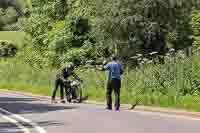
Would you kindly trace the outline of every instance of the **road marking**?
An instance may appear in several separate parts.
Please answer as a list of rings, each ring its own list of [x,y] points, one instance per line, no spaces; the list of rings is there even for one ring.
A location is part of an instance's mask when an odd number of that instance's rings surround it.
[[[141,114],[146,115],[153,115],[162,117],[175,118],[183,119],[195,121],[200,121],[200,118],[196,118],[187,116],[180,115],[168,114],[156,112],[152,112],[142,111],[138,111],[132,110],[127,112],[132,112]]]
[[[14,114],[4,109],[0,108],[0,112],[1,111],[7,114],[12,117],[20,120],[30,125],[34,128],[40,133],[47,133],[42,127],[38,126],[39,125],[35,123],[30,120],[27,119],[23,117],[16,114]]]
[[[15,125],[20,129],[22,130],[20,131],[23,131],[25,133],[30,133],[29,129],[25,127],[17,121],[1,113],[0,112],[0,116],[6,120],[7,120],[11,123]]]

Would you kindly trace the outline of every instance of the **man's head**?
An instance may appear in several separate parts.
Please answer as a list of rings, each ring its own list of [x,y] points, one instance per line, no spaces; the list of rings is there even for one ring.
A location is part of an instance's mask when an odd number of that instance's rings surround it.
[[[73,71],[75,67],[76,66],[72,63],[71,63],[66,67],[70,70]]]
[[[117,56],[115,55],[113,55],[112,58],[113,61],[117,61]]]

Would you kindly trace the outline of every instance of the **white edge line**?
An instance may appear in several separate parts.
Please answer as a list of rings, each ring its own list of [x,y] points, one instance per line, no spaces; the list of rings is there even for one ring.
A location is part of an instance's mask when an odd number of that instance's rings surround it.
[[[14,124],[19,128],[25,133],[30,133],[29,129],[20,124],[19,122],[7,116],[2,114],[1,112],[0,115],[1,116],[6,120],[7,120],[13,124]]]
[[[10,112],[7,111],[7,110],[0,108],[0,112],[1,111],[10,115],[14,118],[18,119],[28,124],[29,124],[33,127],[40,133],[48,133],[46,131],[35,123],[30,120],[26,119],[25,118],[20,116],[16,114],[14,114]]]

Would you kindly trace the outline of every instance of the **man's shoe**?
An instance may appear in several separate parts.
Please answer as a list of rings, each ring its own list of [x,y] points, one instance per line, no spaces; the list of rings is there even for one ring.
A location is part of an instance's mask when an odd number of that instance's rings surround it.
[[[57,101],[55,100],[51,100],[52,105],[53,104],[57,103]]]
[[[118,112],[121,110],[118,108],[116,109],[114,110]]]
[[[65,100],[61,100],[61,103],[66,103],[66,101]]]
[[[106,107],[106,110],[112,110],[112,108],[108,107]]]
[[[115,111],[120,111],[120,107],[115,107]]]

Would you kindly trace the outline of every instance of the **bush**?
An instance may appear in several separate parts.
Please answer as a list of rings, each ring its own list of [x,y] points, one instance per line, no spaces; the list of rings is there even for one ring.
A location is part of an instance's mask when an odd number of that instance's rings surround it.
[[[15,42],[3,40],[1,41],[0,42],[0,57],[12,57],[16,55],[17,49],[16,44],[13,43]]]
[[[192,17],[192,21],[193,35],[194,41],[193,46],[196,47],[200,47],[200,28],[199,30],[200,24],[200,12],[198,10],[194,10],[196,11],[193,11]]]

